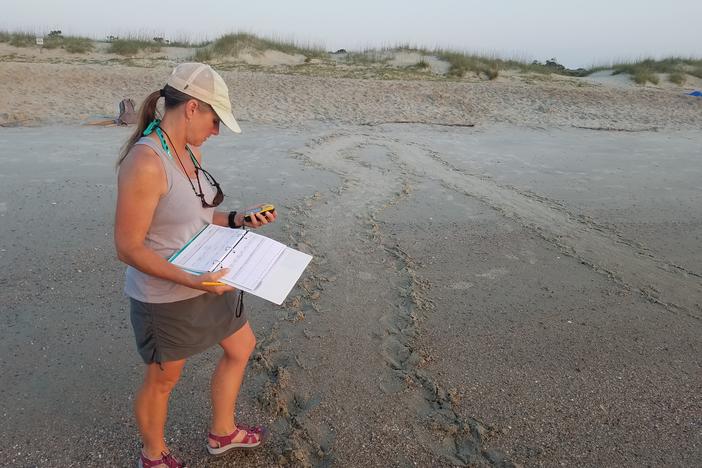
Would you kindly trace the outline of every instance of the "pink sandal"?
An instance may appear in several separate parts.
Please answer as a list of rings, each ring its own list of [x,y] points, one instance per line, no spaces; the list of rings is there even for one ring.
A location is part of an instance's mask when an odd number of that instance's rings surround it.
[[[212,455],[220,455],[234,448],[253,448],[259,446],[265,437],[266,431],[262,426],[249,427],[242,425],[237,425],[235,431],[228,435],[220,436],[209,433],[207,438],[217,443],[217,447],[212,447],[208,442],[207,447],[208,452]],[[241,432],[245,432],[243,439],[237,442],[233,442]]]
[[[169,452],[163,452],[160,458],[155,460],[150,459],[144,455],[142,451],[138,464],[138,468],[186,468],[186,466],[181,460],[177,458]]]

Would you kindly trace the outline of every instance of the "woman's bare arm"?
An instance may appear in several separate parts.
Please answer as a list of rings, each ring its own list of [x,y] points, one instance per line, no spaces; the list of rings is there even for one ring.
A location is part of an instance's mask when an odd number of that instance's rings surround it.
[[[138,144],[120,166],[118,178],[118,191],[114,237],[118,258],[125,263],[147,274],[174,282],[189,287],[218,293],[234,289],[228,286],[206,287],[200,284],[205,281],[214,281],[227,272],[212,273],[198,276],[186,272],[170,263],[144,244],[145,238],[152,221],[155,210],[160,198],[167,190],[166,177],[161,163],[148,147]]]

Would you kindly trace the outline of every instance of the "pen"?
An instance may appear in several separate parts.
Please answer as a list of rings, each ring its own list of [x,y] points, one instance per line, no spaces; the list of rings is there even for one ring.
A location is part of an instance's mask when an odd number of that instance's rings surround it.
[[[224,286],[227,284],[220,282],[202,282],[201,284],[204,286]]]

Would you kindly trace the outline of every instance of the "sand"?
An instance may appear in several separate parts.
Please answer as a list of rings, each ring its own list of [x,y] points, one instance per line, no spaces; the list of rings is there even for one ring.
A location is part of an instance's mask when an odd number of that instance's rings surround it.
[[[258,342],[239,401],[239,420],[268,425],[273,435],[263,448],[209,460],[203,447],[208,415],[208,379],[218,351],[213,350],[191,359],[173,396],[167,442],[194,466],[696,466],[702,457],[702,284],[700,163],[702,100],[682,96],[681,89],[618,87],[567,80],[533,81],[524,76],[483,83],[357,80],[234,71],[225,72],[244,132],[210,139],[204,147],[206,167],[222,181],[227,209],[263,200],[277,204],[280,221],[261,232],[314,255],[315,259],[282,308],[252,297],[246,305]],[[168,73],[165,66],[152,69],[100,64],[0,63],[0,112],[8,123],[27,118],[27,125],[0,129],[0,268],[2,408],[0,455],[8,466],[132,466],[139,446],[130,408],[141,371],[122,290],[124,267],[115,258],[111,235],[115,193],[114,154],[131,129],[80,125],[109,112],[118,98],[147,93]]]

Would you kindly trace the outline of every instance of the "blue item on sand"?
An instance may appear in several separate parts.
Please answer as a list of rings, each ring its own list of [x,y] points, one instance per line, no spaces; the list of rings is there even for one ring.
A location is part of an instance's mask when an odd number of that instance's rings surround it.
[[[702,97],[702,92],[697,90],[690,93],[687,93],[687,95],[693,96]]]

